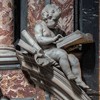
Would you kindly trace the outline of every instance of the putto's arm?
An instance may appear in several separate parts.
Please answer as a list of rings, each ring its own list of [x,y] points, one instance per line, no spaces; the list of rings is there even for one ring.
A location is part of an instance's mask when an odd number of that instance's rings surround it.
[[[43,36],[43,30],[41,25],[36,25],[34,29],[35,33],[35,37],[38,43],[40,43],[42,45],[47,45],[52,43],[57,40],[58,36],[53,37],[49,37]]]

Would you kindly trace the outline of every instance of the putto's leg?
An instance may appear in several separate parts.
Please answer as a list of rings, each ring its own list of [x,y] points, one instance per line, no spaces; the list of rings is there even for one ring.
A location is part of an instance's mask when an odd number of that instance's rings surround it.
[[[67,58],[63,56],[63,57],[60,58],[59,63],[61,67],[62,70],[68,78],[70,80],[75,80],[76,78],[74,74],[72,72],[70,68],[70,66]]]
[[[68,78],[70,80],[75,80],[76,77],[75,76],[72,72],[70,66],[67,55],[66,51],[65,51],[61,49],[54,48],[50,50],[45,51],[47,52],[45,53],[53,59],[57,61],[61,67],[61,68],[64,73]]]
[[[68,57],[70,62],[71,68],[72,66],[72,71],[77,78],[75,80],[77,85],[78,85],[84,88],[89,88],[89,86],[84,83],[82,79],[80,65],[79,61],[73,54],[69,54]]]

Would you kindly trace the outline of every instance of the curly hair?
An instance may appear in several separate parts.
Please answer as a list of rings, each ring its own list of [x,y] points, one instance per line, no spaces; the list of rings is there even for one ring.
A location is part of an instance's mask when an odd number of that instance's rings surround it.
[[[41,13],[42,19],[45,19],[46,18],[46,14],[49,14],[49,11],[51,14],[52,12],[52,14],[54,18],[54,19],[58,19],[59,18],[61,14],[61,10],[60,7],[54,4],[49,4],[47,5],[43,8],[43,9]],[[50,11],[51,9],[51,12]]]

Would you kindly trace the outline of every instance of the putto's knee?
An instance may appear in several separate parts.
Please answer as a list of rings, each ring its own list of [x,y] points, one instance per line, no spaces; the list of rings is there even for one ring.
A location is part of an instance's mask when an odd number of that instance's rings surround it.
[[[78,59],[75,55],[71,54],[68,54],[68,58],[72,66],[73,65],[78,65],[79,64],[79,60]]]
[[[67,52],[65,50],[61,49],[60,48],[57,52],[59,56],[60,54],[60,57],[67,57]]]

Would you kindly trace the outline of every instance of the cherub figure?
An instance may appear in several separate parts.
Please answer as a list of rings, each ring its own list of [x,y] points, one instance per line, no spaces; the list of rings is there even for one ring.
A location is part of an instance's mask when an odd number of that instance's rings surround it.
[[[52,30],[55,28],[56,28],[57,23],[59,18],[61,14],[61,11],[59,7],[54,4],[49,4],[47,5],[46,5],[42,11],[41,16],[42,16],[42,20],[37,23],[34,28],[35,36],[36,39],[39,45],[41,46],[45,53],[47,55],[53,59],[58,62],[61,67],[62,70],[66,76],[69,80],[75,80],[76,84],[84,88],[89,88],[89,86],[84,83],[81,76],[81,72],[79,60],[72,54],[68,54],[65,50],[57,48],[55,44],[59,41],[59,39],[63,37],[62,35],[58,33],[56,36],[55,34]]]

